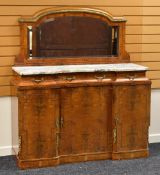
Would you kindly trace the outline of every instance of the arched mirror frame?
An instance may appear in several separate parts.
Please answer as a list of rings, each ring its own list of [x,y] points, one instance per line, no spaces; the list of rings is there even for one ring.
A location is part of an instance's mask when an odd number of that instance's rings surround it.
[[[21,42],[20,40],[21,45],[20,54],[16,57],[15,64],[18,65],[52,65],[83,64],[89,64],[108,63],[114,63],[129,62],[129,55],[125,50],[125,25],[126,21],[125,18],[121,17],[114,17],[108,13],[107,12],[95,9],[83,8],[74,8],[70,9],[66,8],[66,9],[62,8],[64,9],[48,9],[40,12],[31,17],[23,17],[19,19],[21,35]],[[61,17],[64,16],[85,16],[95,18],[101,20],[105,22],[112,27],[117,26],[119,30],[118,46],[119,50],[117,56],[102,56],[104,57],[98,56],[94,56],[94,60],[92,56],[80,57],[67,57],[59,58],[61,59],[55,57],[53,58],[37,58],[29,59],[28,48],[28,26],[32,26],[32,28],[36,28],[35,27],[40,25],[41,24],[46,20],[50,19],[51,18]]]

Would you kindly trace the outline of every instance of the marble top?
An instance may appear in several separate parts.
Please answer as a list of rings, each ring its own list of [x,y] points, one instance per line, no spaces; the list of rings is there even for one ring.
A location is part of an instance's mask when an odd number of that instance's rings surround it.
[[[131,71],[143,71],[148,70],[148,68],[143,66],[131,63],[121,63],[119,64],[97,64],[79,65],[67,65],[49,66],[29,66],[15,67],[17,66],[12,67],[13,70],[20,75],[31,75],[48,74],[53,74],[68,73],[85,72],[114,72]]]

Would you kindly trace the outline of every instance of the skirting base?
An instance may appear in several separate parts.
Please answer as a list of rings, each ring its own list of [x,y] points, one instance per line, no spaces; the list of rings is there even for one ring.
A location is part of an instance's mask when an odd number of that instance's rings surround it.
[[[110,153],[112,152],[104,153],[86,154],[67,155],[60,156],[55,158],[48,158],[38,159],[24,160],[20,160],[18,156],[17,158],[17,162],[20,169],[35,168],[47,167],[51,166],[55,166],[61,164],[69,163],[80,162],[100,160],[105,160],[109,159],[113,160],[128,159],[138,158],[147,157],[149,154],[148,150],[137,150],[139,151],[122,152],[118,152]]]

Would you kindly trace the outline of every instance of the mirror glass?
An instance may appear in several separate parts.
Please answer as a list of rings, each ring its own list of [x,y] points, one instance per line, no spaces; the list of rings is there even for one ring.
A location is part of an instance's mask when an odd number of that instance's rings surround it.
[[[108,25],[107,23],[99,19],[91,17],[79,16],[64,16],[62,17],[51,18],[46,20],[37,27],[28,26],[28,54],[30,59],[39,58],[56,58],[73,57],[102,56],[118,56],[118,48],[119,28],[116,26],[113,27]]]

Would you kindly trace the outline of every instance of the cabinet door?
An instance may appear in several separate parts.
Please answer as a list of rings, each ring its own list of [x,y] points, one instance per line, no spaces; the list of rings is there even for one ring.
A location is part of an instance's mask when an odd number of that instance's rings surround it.
[[[135,84],[134,82],[129,84],[123,85],[118,85],[114,86],[114,91],[113,112],[113,122],[114,128],[113,133],[114,151],[117,152],[121,152],[137,150],[144,150],[148,148],[148,137],[149,117],[150,95],[150,85],[146,84]]]
[[[61,127],[60,152],[60,155],[78,154],[85,153],[110,152],[112,148],[111,134],[111,102],[112,90],[110,86],[104,86],[100,87],[86,87],[66,88],[61,90],[61,119],[63,120],[63,124]]]
[[[59,116],[59,95],[57,90],[34,89],[32,90],[25,90],[20,92],[19,95],[19,134],[21,138],[21,145],[19,157],[22,159],[47,158],[56,156],[56,123],[56,117]]]

